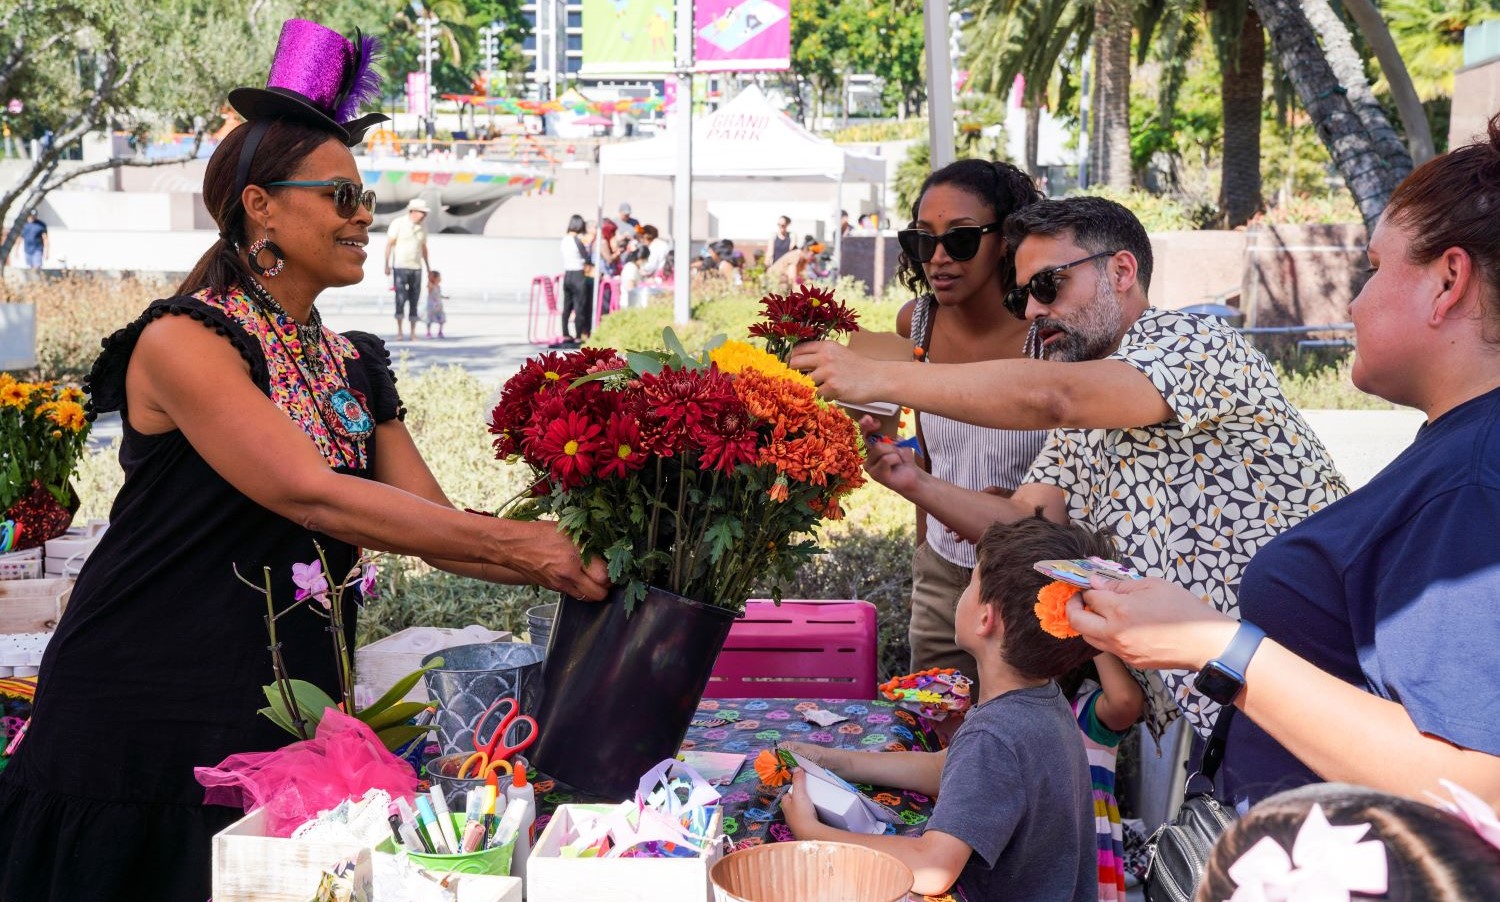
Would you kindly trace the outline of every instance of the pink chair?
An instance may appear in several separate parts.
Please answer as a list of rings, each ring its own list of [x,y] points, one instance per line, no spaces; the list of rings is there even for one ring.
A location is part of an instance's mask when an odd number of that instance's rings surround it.
[[[596,279],[596,295],[593,316],[593,328],[597,329],[603,316],[623,308],[623,300],[621,296],[621,280],[619,275]]]
[[[733,623],[726,644],[716,662],[704,697],[718,698],[830,698],[868,700],[877,697],[877,612],[873,604],[863,601],[784,600],[779,607],[769,600],[748,601],[744,618]]]
[[[559,319],[559,297],[561,289],[561,276],[535,276],[531,283],[528,322],[528,339],[531,343],[548,345],[556,343],[562,336],[556,329]]]

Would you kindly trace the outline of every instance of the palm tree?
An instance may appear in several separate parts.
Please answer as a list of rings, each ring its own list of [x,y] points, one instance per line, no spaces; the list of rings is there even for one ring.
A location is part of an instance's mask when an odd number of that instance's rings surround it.
[[[1344,28],[1322,0],[1250,0],[1269,32],[1275,53],[1347,185],[1368,227],[1373,227],[1398,183],[1411,168],[1411,159],[1378,105],[1364,103],[1355,84],[1345,83],[1343,78],[1355,79],[1347,58],[1338,59],[1344,52],[1336,45],[1325,50],[1318,40],[1320,31],[1326,37]],[[1316,29],[1309,14],[1320,20]],[[1320,16],[1318,7],[1328,11],[1328,16]],[[1358,82],[1363,82],[1363,71],[1358,72]]]
[[[1265,36],[1259,16],[1246,0],[1209,0],[1209,18],[1221,69],[1221,107],[1223,126],[1223,149],[1219,201],[1220,218],[1227,227],[1233,228],[1247,223],[1262,207],[1261,174],[1261,129],[1264,92]]]
[[[1381,13],[1371,0],[1341,0],[1376,56],[1394,101],[1406,135],[1409,149],[1414,163],[1419,164],[1432,157],[1435,151],[1432,137],[1426,114],[1401,55]]]
[[[1453,89],[1453,74],[1462,64],[1463,33],[1466,28],[1500,15],[1500,0],[1380,0],[1380,8],[1419,97],[1425,101],[1451,96]]]
[[[1083,49],[1089,45],[1094,27],[1093,10],[1089,0],[976,0],[965,5],[973,14],[969,24],[970,67],[973,88],[1005,101],[1019,75],[1023,81],[1022,102],[1027,118],[1025,169],[1034,177],[1041,175],[1037,158],[1037,134],[1042,107],[1056,109],[1068,104],[1072,82],[1067,73],[1081,68]]]
[[[1094,79],[1090,146],[1092,182],[1114,189],[1128,190],[1132,183],[1130,144],[1129,100],[1131,71],[1131,43],[1137,0],[1094,0]]]

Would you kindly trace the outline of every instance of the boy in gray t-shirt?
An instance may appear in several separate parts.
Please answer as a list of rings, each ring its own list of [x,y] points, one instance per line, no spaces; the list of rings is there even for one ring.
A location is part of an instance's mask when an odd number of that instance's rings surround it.
[[[1089,763],[1070,707],[1054,680],[1091,659],[1097,652],[1080,638],[1058,639],[1042,631],[1035,609],[1038,590],[1050,581],[1031,567],[1038,560],[1114,555],[1108,538],[1076,526],[1055,524],[1039,516],[988,528],[979,545],[978,563],[954,613],[956,643],[976,658],[983,693],[944,752],[862,752],[786,742],[785,747],[853,782],[905,788],[936,796],[936,809],[921,837],[854,834],[822,824],[806,795],[804,774],[798,772],[781,808],[797,839],[855,843],[893,855],[913,868],[915,893],[934,895],[950,891],[958,900],[1047,900],[1051,902],[1093,902],[1098,898],[1097,857]]]

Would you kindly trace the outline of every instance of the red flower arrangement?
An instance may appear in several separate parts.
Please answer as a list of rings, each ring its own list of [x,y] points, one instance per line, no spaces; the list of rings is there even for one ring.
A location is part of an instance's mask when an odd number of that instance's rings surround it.
[[[806,288],[786,297],[770,295],[763,300],[766,318],[750,331],[767,339],[768,351],[716,338],[702,354],[688,354],[670,328],[663,333],[666,350],[616,352],[607,348],[543,354],[528,361],[505,385],[488,424],[498,459],[523,461],[535,474],[530,492],[510,514],[521,517],[554,516],[587,555],[602,557],[632,608],[650,585],[738,612],[754,586],[769,577],[773,586],[783,586],[818,548],[809,537],[821,520],[842,517],[840,499],[863,483],[863,439],[852,419],[816,396],[812,383],[783,363],[797,337],[822,338],[857,328],[856,315],[824,289]]]

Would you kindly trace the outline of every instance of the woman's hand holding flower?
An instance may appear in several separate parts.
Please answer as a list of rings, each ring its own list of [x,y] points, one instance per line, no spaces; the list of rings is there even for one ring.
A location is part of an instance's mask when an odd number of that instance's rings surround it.
[[[1221,653],[1235,633],[1236,621],[1174,583],[1152,577],[1120,582],[1093,577],[1093,588],[1073,596],[1066,605],[1069,623],[1097,649],[1109,652],[1136,668],[1201,669],[1209,660]]]

